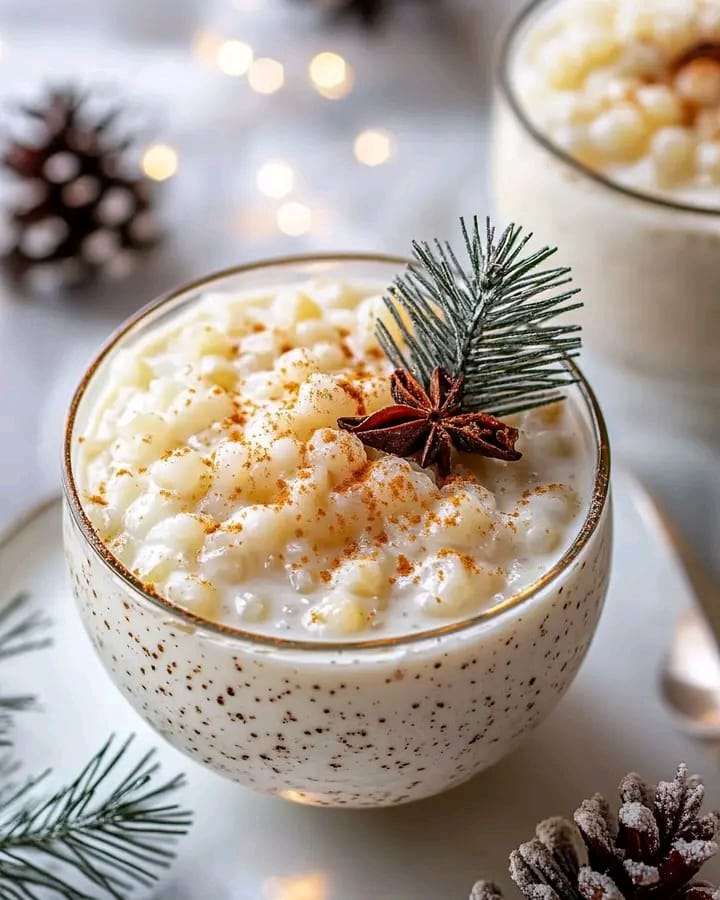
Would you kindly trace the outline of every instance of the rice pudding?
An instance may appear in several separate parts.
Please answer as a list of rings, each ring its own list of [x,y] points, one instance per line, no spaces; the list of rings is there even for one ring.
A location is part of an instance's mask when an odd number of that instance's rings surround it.
[[[476,614],[532,583],[557,561],[576,535],[588,509],[593,463],[590,441],[569,404],[560,403],[516,416],[522,461],[510,462],[456,453],[450,477],[440,478],[435,470],[364,446],[358,437],[337,427],[339,417],[366,415],[390,404],[390,365],[374,337],[384,286],[315,281],[244,295],[217,293],[200,298],[188,313],[144,339],[116,360],[105,391],[83,436],[79,474],[85,510],[112,554],[149,589],[203,616],[259,632],[295,637],[389,636],[418,631]]]
[[[516,416],[522,460],[510,463],[457,453],[447,479],[406,460],[370,449],[337,426],[337,417],[370,411],[388,403],[389,365],[374,343],[380,291],[401,268],[401,261],[339,259],[243,269],[180,293],[142,315],[110,343],[76,394],[67,429],[65,544],[73,585],[85,626],[114,681],[140,713],[174,744],[204,764],[257,790],[317,805],[379,806],[407,802],[459,783],[504,755],[547,714],[573,678],[594,632],[608,582],[611,529],[607,499],[608,459],[602,421],[585,383],[569,388],[566,402]]]
[[[586,343],[635,373],[626,383],[630,390],[643,376],[657,388],[658,406],[648,407],[646,391],[634,413],[639,419],[676,414],[676,427],[691,427],[717,439],[720,323],[717,301],[718,259],[720,235],[720,7],[715,0],[647,0],[539,0],[516,22],[503,54],[493,148],[493,186],[500,213],[511,220],[518,217],[564,248],[585,291]]]

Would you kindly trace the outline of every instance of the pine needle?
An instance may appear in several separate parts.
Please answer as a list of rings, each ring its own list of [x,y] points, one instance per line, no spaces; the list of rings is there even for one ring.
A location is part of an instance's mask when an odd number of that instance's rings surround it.
[[[51,638],[41,635],[49,624],[49,620],[39,612],[35,611],[22,615],[30,596],[25,592],[20,592],[0,609],[0,662],[21,654],[45,648],[51,644]],[[13,722],[13,713],[34,709],[35,699],[33,695],[14,695],[8,696],[0,695],[0,747],[7,747],[13,745],[10,738]]]
[[[175,854],[170,847],[177,838],[186,833],[192,821],[192,815],[166,799],[185,782],[181,775],[157,786],[155,780],[159,766],[153,760],[154,750],[145,754],[121,775],[120,771],[127,759],[132,736],[117,748],[112,738],[93,756],[71,783],[44,799],[38,791],[49,772],[30,779],[19,787],[0,796],[0,898],[35,898],[53,896],[90,900],[125,897],[136,886],[148,887],[156,881],[160,869],[167,868]]]
[[[488,218],[484,241],[475,216],[470,231],[460,219],[468,263],[461,265],[450,244],[413,242],[414,261],[403,276],[397,278],[384,301],[401,337],[397,340],[383,321],[377,323],[377,337],[384,351],[395,367],[409,369],[428,390],[433,369],[440,366],[453,376],[464,375],[463,411],[483,411],[501,417],[563,399],[562,388],[578,381],[565,362],[577,356],[581,345],[579,325],[548,324],[555,316],[578,309],[583,303],[573,300],[580,289],[572,288],[569,268],[541,268],[556,249],[545,247],[532,253],[523,253],[533,235],[512,224],[498,237]]]

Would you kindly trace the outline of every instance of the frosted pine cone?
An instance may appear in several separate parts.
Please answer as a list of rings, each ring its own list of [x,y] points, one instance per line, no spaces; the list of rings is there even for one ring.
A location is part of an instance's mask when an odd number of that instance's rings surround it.
[[[148,179],[127,169],[126,156],[132,140],[115,133],[121,110],[114,109],[100,116],[87,111],[87,96],[72,88],[51,89],[45,98],[35,106],[22,108],[27,121],[34,123],[37,136],[33,142],[10,139],[0,162],[12,173],[17,185],[26,196],[19,204],[6,212],[10,240],[0,259],[5,269],[17,282],[44,273],[49,284],[67,285],[85,282],[104,276],[120,276],[132,268],[140,255],[151,249],[158,243],[159,233],[152,214],[152,185]]]
[[[700,869],[718,850],[715,840],[720,824],[718,813],[698,814],[704,797],[704,787],[697,776],[690,776],[685,765],[681,763],[672,782],[660,782],[652,792],[635,772],[625,776],[619,787],[621,804],[616,822],[605,800],[598,794],[583,802],[574,814],[574,824],[563,818],[549,818],[537,826],[535,839],[523,844],[510,854],[510,875],[527,900],[622,900],[626,898],[646,898],[654,900],[720,900],[720,890],[706,882],[694,880]],[[478,882],[473,889],[470,900],[501,900],[501,892],[491,882]]]

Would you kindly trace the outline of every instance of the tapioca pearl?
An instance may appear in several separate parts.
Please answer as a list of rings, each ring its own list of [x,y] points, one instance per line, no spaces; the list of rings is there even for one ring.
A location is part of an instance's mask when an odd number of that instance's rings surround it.
[[[116,355],[112,362],[112,377],[121,385],[129,385],[142,390],[146,389],[152,377],[152,370],[147,362],[128,349],[121,349]]]
[[[308,632],[331,636],[344,636],[353,634],[363,631],[367,626],[369,618],[368,612],[358,596],[340,591],[335,591],[304,613],[303,622]]]
[[[238,389],[242,396],[257,403],[262,404],[270,400],[278,400],[283,394],[283,383],[274,372],[262,371],[247,373]]]
[[[147,466],[164,453],[169,451],[176,443],[170,429],[165,429],[165,431],[156,433],[141,432],[134,435],[117,439],[112,445],[110,454],[113,462],[121,467],[126,466],[133,467]]]
[[[433,617],[444,618],[479,610],[488,604],[496,594],[502,590],[505,581],[504,577],[498,570],[488,568],[473,560],[454,553],[442,553],[429,558],[424,565],[421,577],[421,591],[417,599],[417,604],[424,613]]]
[[[96,497],[88,496],[84,504],[84,509],[94,529],[106,540],[112,539],[116,536],[122,525],[122,515],[115,510],[97,501]]]
[[[182,555],[174,548],[161,544],[143,544],[137,551],[130,565],[131,572],[145,582],[154,584],[165,579],[174,571],[182,566]]]
[[[104,497],[109,507],[123,512],[140,494],[143,490],[143,482],[139,476],[126,469],[120,468],[107,480]]]
[[[538,54],[538,61],[546,79],[553,88],[566,90],[579,88],[590,70],[605,63],[617,53],[617,42],[611,31],[598,27],[580,25],[567,29],[565,33],[549,40]]]
[[[665,85],[651,84],[639,87],[635,93],[636,100],[647,120],[656,128],[679,124],[683,117],[683,110],[682,105],[675,92]]]
[[[131,568],[132,561],[136,552],[136,543],[127,533],[122,532],[111,538],[104,532],[110,551],[117,560],[129,569]]]
[[[627,161],[635,159],[643,152],[647,143],[648,135],[647,125],[642,115],[634,105],[624,103],[607,110],[595,119],[588,127],[588,135],[594,151],[609,161]]]
[[[590,138],[587,126],[583,124],[558,126],[553,130],[552,135],[555,144],[562,150],[574,158],[588,165],[592,165],[600,158],[596,146]]]
[[[142,539],[154,525],[163,520],[184,511],[182,502],[176,497],[166,492],[157,492],[153,491],[142,494],[130,504],[123,517],[124,529],[135,539]]]
[[[702,141],[697,144],[696,161],[697,170],[714,183],[720,183],[720,142],[714,141]]]
[[[354,327],[353,342],[357,350],[363,352],[377,346],[376,330],[378,319],[382,318],[386,325],[388,317],[385,302],[381,296],[374,296],[364,300],[358,305]]]
[[[230,360],[225,357],[217,355],[204,355],[200,361],[199,370],[200,377],[207,383],[218,385],[228,391],[232,390],[237,384],[239,376],[238,370]]]
[[[720,40],[720,6],[714,3],[709,3],[702,6],[697,13],[698,29],[704,41],[715,41]]]
[[[366,412],[369,414],[394,403],[390,387],[390,379],[385,376],[375,376],[363,380],[360,385],[363,394]]]
[[[280,351],[281,341],[279,336],[274,330],[266,329],[240,338],[238,347],[240,355],[252,357],[257,368],[271,369]]]
[[[566,126],[586,124],[598,115],[602,110],[601,100],[589,89],[587,95],[569,91],[546,94],[538,102],[543,104],[543,119],[554,134],[556,129]],[[602,78],[603,85],[607,79]],[[598,75],[601,73],[592,73]]]
[[[335,326],[324,318],[318,318],[301,321],[296,323],[293,330],[294,342],[297,346],[309,348],[318,343],[323,342],[328,342],[335,344],[338,339],[338,332]]]
[[[215,618],[219,610],[219,600],[217,591],[213,584],[195,575],[184,572],[173,572],[161,586],[161,593],[173,602],[198,615],[209,618]]]
[[[688,180],[693,176],[695,164],[696,142],[692,133],[687,129],[679,127],[669,127],[658,130],[653,136],[650,149],[653,163],[658,183],[663,186],[671,186]]]
[[[495,521],[495,500],[491,493],[479,485],[469,484],[460,487],[454,486],[442,491],[442,500],[427,512],[427,544],[434,548],[445,546],[463,549],[476,549],[488,535]]]
[[[623,46],[619,56],[615,62],[614,67],[618,74],[646,79],[660,76],[665,66],[665,58],[660,48],[648,43],[631,43]]]
[[[305,449],[297,439],[291,436],[282,436],[272,441],[268,449],[269,458],[273,476],[286,476],[292,474],[304,464]]]
[[[234,607],[240,619],[244,623],[258,623],[266,620],[269,613],[269,605],[267,601],[261,597],[251,592],[243,592],[236,597],[234,601]]]
[[[690,6],[684,9],[678,5],[670,5],[642,0],[642,2],[624,3],[618,6],[615,23],[616,32],[623,42],[634,46],[646,44],[657,46],[667,54],[675,55],[693,44],[699,38],[695,16],[695,10]]]
[[[307,444],[307,456],[308,464],[313,467],[323,469],[327,472],[329,485],[333,487],[346,481],[367,464],[367,454],[361,441],[350,433],[333,428],[322,428],[314,432]]]
[[[232,335],[244,334],[249,329],[252,313],[252,304],[237,300],[228,300],[227,294],[215,293],[217,294],[206,294],[203,299],[203,303],[206,307],[208,315],[222,333]]]
[[[215,324],[207,323],[196,323],[185,328],[181,331],[178,340],[178,348],[185,357],[192,360],[199,360],[206,355],[214,355],[228,358],[234,354],[234,347],[233,342],[228,335],[219,329]]]
[[[350,334],[354,331],[356,324],[356,315],[353,309],[329,309],[326,313],[327,320],[340,332]]]
[[[290,328],[299,322],[315,319],[319,319],[322,315],[322,310],[318,304],[309,294],[302,290],[289,289],[279,291],[271,307],[270,313],[273,323],[282,328]]]
[[[258,555],[264,558],[280,550],[288,537],[292,526],[292,520],[287,508],[280,508],[259,504],[255,504],[241,508],[221,524],[221,530],[238,536],[241,540],[243,552],[250,555]]]
[[[147,544],[159,544],[173,548],[183,555],[190,555],[197,553],[203,545],[206,537],[206,526],[196,515],[188,513],[182,513],[159,522],[150,529],[145,538]]]
[[[128,438],[138,436],[147,436],[151,438],[159,438],[164,441],[169,434],[168,424],[162,416],[154,412],[142,411],[131,407],[124,410],[117,418],[115,422],[115,430],[117,435],[122,438]]]
[[[319,371],[316,361],[312,352],[305,348],[295,348],[284,353],[275,361],[274,370],[277,379],[283,384],[301,384],[312,374]]]
[[[527,498],[522,504],[519,519],[520,526],[518,541],[534,554],[546,554],[557,550],[561,544],[568,526],[577,514],[579,503],[578,497],[571,488],[552,490],[546,489],[541,493],[536,493]]]
[[[699,106],[716,106],[720,101],[720,63],[707,58],[699,58],[687,63],[677,73],[674,80],[674,86],[679,96]]]
[[[358,596],[382,598],[387,592],[389,585],[387,575],[388,569],[387,558],[372,558],[349,559],[340,565],[333,574],[333,585],[342,590]]]
[[[357,398],[331,374],[313,374],[300,387],[293,411],[293,427],[297,437],[305,440],[318,428],[336,426],[338,418],[358,415],[360,411]]]
[[[160,412],[164,414],[184,387],[181,382],[171,377],[165,376],[153,377],[148,388],[148,406],[155,412]]]
[[[214,582],[224,581],[230,583],[238,583],[251,576],[257,567],[244,545],[242,533],[217,530],[206,537],[203,547],[198,556],[198,562],[199,570],[208,578]]]
[[[614,67],[606,67],[590,73],[583,86],[583,93],[575,93],[570,95],[582,98],[594,107],[595,115],[612,106],[622,102],[631,101],[642,82],[636,77],[632,75],[619,75]]]
[[[325,373],[329,373],[337,371],[343,368],[347,365],[347,359],[341,348],[335,343],[324,341],[313,346],[312,353],[318,371]]]
[[[216,386],[211,388],[189,388],[181,392],[172,403],[167,415],[174,437],[179,440],[187,440],[191,435],[200,433],[215,423],[233,415],[234,409],[230,396],[220,388]]]
[[[208,489],[211,478],[211,472],[202,454],[188,447],[183,447],[172,451],[163,458],[153,463],[149,470],[152,481],[160,488],[171,491],[182,497],[198,498]]]
[[[319,282],[313,282],[311,291],[313,298],[325,309],[344,309],[351,310],[357,305],[361,297],[361,292],[353,285],[345,282],[333,281]]]
[[[247,443],[243,441],[222,440],[216,446],[212,463],[212,489],[222,496],[232,495],[239,491],[248,481],[251,467],[249,449]]]

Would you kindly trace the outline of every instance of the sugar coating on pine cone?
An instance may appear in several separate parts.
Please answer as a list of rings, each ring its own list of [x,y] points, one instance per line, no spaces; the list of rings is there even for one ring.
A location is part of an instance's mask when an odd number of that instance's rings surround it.
[[[208,294],[116,356],[105,389],[80,440],[78,474],[84,508],[111,553],[149,588],[198,614],[265,634],[311,638],[398,635],[458,621],[484,610],[535,581],[556,562],[575,539],[588,509],[594,464],[591,437],[573,400],[509,417],[508,422],[519,429],[520,461],[510,462],[453,450],[449,475],[368,446],[336,424],[343,417],[365,416],[391,404],[391,367],[375,340],[377,316],[386,317],[379,285],[316,281],[243,294]]]
[[[689,900],[717,900],[720,893],[714,886],[697,878],[702,866],[717,853],[718,814],[714,812],[701,813],[705,790],[698,777],[689,775],[685,764],[680,764],[672,781],[661,781],[654,789],[645,784],[637,773],[630,773],[619,783],[620,804],[616,818],[605,800],[599,793],[583,801],[574,814],[574,823],[558,817],[538,823],[535,839],[520,845],[510,856],[510,874],[521,893],[529,900],[618,900],[643,897],[682,898]],[[491,882],[481,881],[473,889],[470,900],[501,900],[500,892]]]

